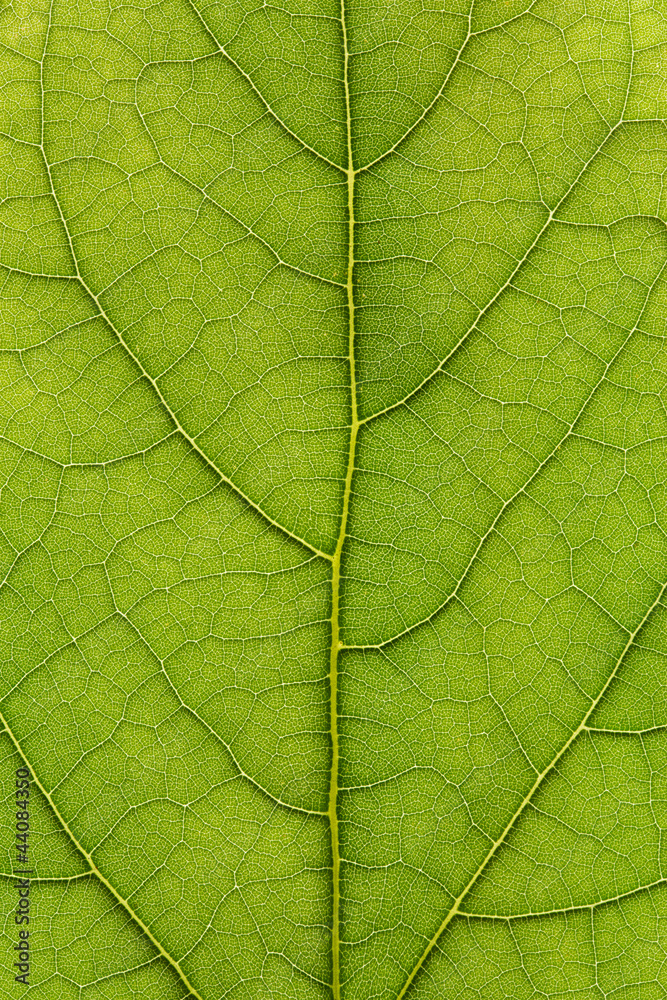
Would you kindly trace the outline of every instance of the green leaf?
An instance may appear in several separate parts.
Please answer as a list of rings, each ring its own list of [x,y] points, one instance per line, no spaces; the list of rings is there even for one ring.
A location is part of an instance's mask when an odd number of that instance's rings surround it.
[[[0,553],[1,878],[5,968],[0,997],[58,1000],[480,1000],[551,998],[654,1000],[667,996],[667,379],[666,310],[667,14],[652,0],[397,0],[379,5],[363,0],[211,1],[17,0],[0,15],[1,290]],[[30,988],[16,982],[15,771],[27,765],[33,777],[30,805]]]

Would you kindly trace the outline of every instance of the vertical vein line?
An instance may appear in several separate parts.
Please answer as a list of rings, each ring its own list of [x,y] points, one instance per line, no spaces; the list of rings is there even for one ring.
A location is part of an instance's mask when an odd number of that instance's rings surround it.
[[[350,402],[351,412],[349,445],[339,534],[333,558],[332,573],[332,602],[330,668],[330,720],[332,753],[328,811],[331,841],[333,889],[332,896],[332,982],[333,1000],[340,1000],[340,863],[337,796],[338,792],[339,754],[338,725],[338,657],[342,644],[339,637],[340,574],[342,551],[346,533],[357,436],[359,426],[357,410],[354,343],[355,328],[354,271],[355,238],[354,195],[355,172],[353,161],[349,73],[349,52],[346,23],[345,0],[341,0],[341,19],[344,54],[344,81],[347,137],[348,247],[347,280],[348,338],[348,350],[350,373]]]

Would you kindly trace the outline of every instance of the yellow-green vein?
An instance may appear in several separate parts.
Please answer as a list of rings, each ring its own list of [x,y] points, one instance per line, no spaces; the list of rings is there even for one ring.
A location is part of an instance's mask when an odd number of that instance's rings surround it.
[[[340,858],[337,805],[339,757],[338,734],[338,657],[342,645],[339,636],[340,576],[342,551],[346,534],[357,437],[359,425],[357,412],[354,341],[355,324],[354,269],[354,238],[355,234],[354,191],[355,175],[352,146],[352,125],[349,82],[349,51],[346,22],[345,1],[341,0],[341,22],[344,51],[344,76],[347,129],[348,252],[347,276],[348,342],[350,378],[350,435],[339,532],[332,565],[332,596],[330,667],[330,700],[331,768],[328,809],[330,828],[332,863],[332,987],[334,1000],[340,1000]]]
[[[609,688],[634,641],[667,591],[667,582],[662,586],[653,602],[629,637],[606,681],[592,702],[578,726],[573,731],[568,739],[545,768],[539,774],[498,838],[492,845],[478,868],[454,902],[435,933],[427,944],[395,1000],[403,1000],[419,972],[440,940],[444,932],[455,916],[459,915],[461,905],[491,861],[514,828],[520,817],[531,802],[545,779],[553,770],[581,733],[586,730],[588,720],[591,716]]]
[[[32,774],[32,780],[45,798],[58,822],[77,850],[89,865],[91,871],[82,874],[94,874],[125,910],[150,941],[160,954],[173,968],[192,996],[199,1000],[205,1000],[191,983],[177,960],[170,955],[127,901],[98,869],[91,854],[84,848],[67,823],[50,794],[41,782],[18,740],[9,726],[1,711],[0,714],[0,723],[10,739],[19,755]]]

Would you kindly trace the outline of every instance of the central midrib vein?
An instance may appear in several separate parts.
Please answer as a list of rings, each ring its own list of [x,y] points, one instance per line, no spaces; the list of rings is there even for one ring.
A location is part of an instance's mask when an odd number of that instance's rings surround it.
[[[354,238],[355,234],[354,197],[355,174],[352,149],[352,127],[349,80],[349,52],[345,14],[345,0],[341,0],[341,19],[344,56],[344,80],[347,136],[348,250],[347,276],[348,350],[350,373],[350,435],[339,532],[332,564],[332,597],[330,667],[330,694],[331,766],[328,812],[330,827],[333,889],[332,894],[332,982],[333,1000],[340,1000],[340,862],[337,803],[339,759],[338,730],[338,657],[342,644],[339,637],[340,574],[342,550],[346,534],[358,428],[354,344],[355,325],[354,276]]]

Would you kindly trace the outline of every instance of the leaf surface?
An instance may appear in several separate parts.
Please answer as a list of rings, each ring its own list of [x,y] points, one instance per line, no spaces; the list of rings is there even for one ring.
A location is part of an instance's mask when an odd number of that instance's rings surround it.
[[[667,693],[666,282],[667,18],[651,0],[474,0],[264,4],[253,0],[136,2],[18,0],[0,15],[1,300],[0,499],[0,758],[7,796],[1,845],[6,956],[14,946],[13,772],[24,763],[32,770],[31,849],[34,862],[31,996],[51,1000],[177,1000],[447,1000],[560,998],[650,1000],[667,997]],[[8,961],[0,996],[24,996]]]

